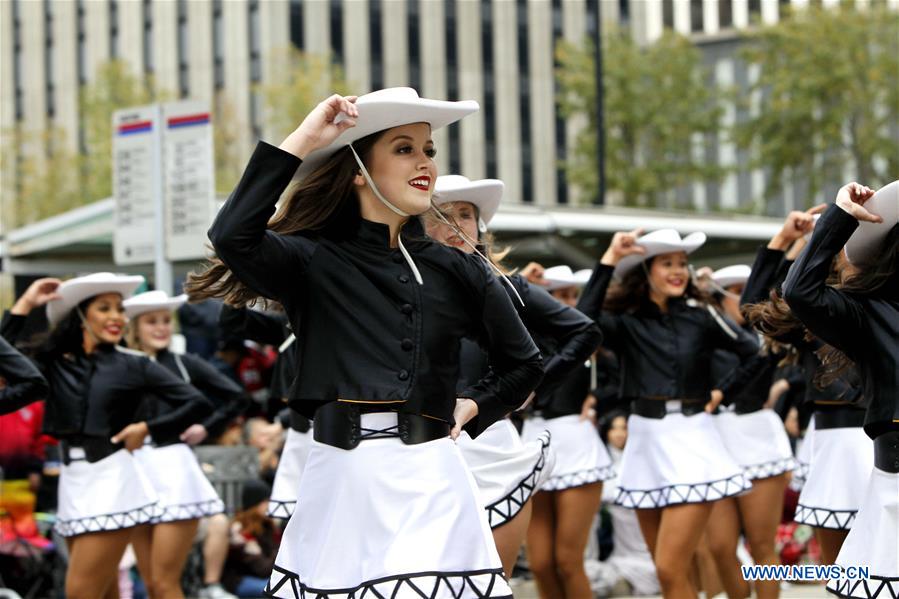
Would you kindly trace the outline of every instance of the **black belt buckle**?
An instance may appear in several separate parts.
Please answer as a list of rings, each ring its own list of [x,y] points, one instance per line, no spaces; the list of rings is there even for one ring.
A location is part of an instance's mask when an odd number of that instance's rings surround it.
[[[882,434],[874,439],[874,449],[875,467],[880,470],[888,473],[899,474],[899,431],[892,431]]]
[[[291,429],[297,432],[306,433],[311,429],[312,424],[310,420],[301,414],[292,409],[289,412],[289,425]]]
[[[662,419],[669,414],[679,413],[685,416],[689,416],[697,414],[704,411],[704,403],[700,400],[684,400],[639,398],[635,400],[633,407],[633,413],[640,416],[655,419]],[[669,401],[680,401],[680,410],[676,411],[669,411],[668,406]]]
[[[449,436],[450,430],[449,424],[444,421],[419,415],[413,414],[397,413],[399,437],[405,445],[411,445],[428,442]]]

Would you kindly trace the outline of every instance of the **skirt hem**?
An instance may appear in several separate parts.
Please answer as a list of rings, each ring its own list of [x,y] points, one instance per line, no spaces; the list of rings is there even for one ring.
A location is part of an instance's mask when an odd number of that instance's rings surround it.
[[[634,509],[656,509],[679,504],[712,502],[728,497],[735,496],[751,489],[751,485],[741,472],[724,479],[713,481],[694,483],[675,484],[648,490],[631,490],[619,488],[615,503],[624,507]]]
[[[886,577],[872,576],[868,579],[854,580],[847,579],[828,582],[826,589],[830,594],[849,599],[872,599],[880,597],[890,598],[899,596],[899,577]]]
[[[169,505],[161,508],[161,513],[156,516],[151,522],[151,524],[157,524],[188,520],[192,520],[214,515],[225,512],[225,507],[224,503],[221,499],[217,499],[206,500],[176,505]]]
[[[296,506],[296,500],[280,500],[270,499],[268,505],[267,514],[269,517],[287,520],[292,516]]]
[[[789,457],[754,465],[744,466],[744,476],[749,480],[760,480],[781,475],[795,469],[797,465],[795,458]]]
[[[271,581],[265,586],[264,595],[271,597],[284,597],[290,599],[324,599],[335,598],[350,599],[367,596],[370,592],[372,597],[402,597],[404,591],[415,593],[410,596],[437,597],[441,587],[445,587],[451,597],[463,597],[466,590],[475,593],[470,597],[497,599],[513,598],[511,594],[495,595],[491,594],[497,586],[507,588],[502,568],[453,572],[432,571],[400,574],[367,581],[353,587],[328,589],[312,588],[300,581],[298,574],[276,565],[272,574],[272,581],[277,574],[282,576],[273,586]]]
[[[109,514],[103,514],[68,520],[59,520],[54,524],[54,528],[62,537],[70,537],[88,533],[112,531],[128,528],[150,523],[159,515],[158,503],[154,502],[130,510]]]
[[[560,491],[598,482],[602,482],[614,478],[616,474],[613,466],[609,466],[595,467],[584,470],[552,476],[545,481],[541,487],[542,491]]]
[[[550,431],[545,431],[538,438],[541,444],[541,450],[540,455],[531,472],[526,476],[504,497],[486,507],[490,528],[495,529],[505,524],[514,518],[521,510],[534,493],[538,490],[537,485],[540,474],[546,465],[547,455],[550,443]]]
[[[794,517],[795,522],[815,527],[838,530],[847,530],[851,529],[858,510],[837,510],[808,506],[798,503]]]

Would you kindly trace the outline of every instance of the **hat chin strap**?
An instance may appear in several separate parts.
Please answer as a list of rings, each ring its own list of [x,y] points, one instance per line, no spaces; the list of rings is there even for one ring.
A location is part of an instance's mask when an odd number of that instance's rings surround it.
[[[403,217],[410,217],[411,215],[400,209],[384,197],[379,191],[362,161],[352,144],[348,144],[363,176],[376,198],[396,214]],[[397,238],[400,251],[404,257],[412,272],[418,284],[423,285],[423,280],[419,270],[415,264],[411,256],[404,246],[402,240],[402,235],[398,234]]]

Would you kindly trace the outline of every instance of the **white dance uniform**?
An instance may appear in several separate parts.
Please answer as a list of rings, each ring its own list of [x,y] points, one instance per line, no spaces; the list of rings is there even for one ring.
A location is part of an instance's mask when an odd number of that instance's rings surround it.
[[[579,413],[547,419],[536,415],[526,420],[521,434],[525,443],[537,440],[544,431],[550,431],[555,461],[552,471],[540,487],[542,491],[558,491],[607,480],[615,476],[615,470],[608,452],[601,440],[594,424],[588,420],[581,418]]]

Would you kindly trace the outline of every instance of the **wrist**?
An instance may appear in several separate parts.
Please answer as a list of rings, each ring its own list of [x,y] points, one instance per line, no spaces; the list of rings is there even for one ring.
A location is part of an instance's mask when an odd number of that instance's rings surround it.
[[[12,315],[26,316],[34,309],[34,305],[23,297],[20,297],[9,311]]]
[[[621,258],[610,250],[607,250],[603,255],[600,261],[601,264],[608,266],[616,266]]]
[[[296,156],[302,160],[315,149],[308,136],[303,132],[297,129],[288,136],[281,144],[279,148]]]
[[[768,249],[782,251],[786,251],[789,247],[792,241],[780,233],[777,233],[769,242],[767,246]]]

